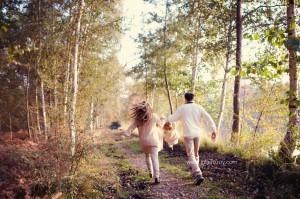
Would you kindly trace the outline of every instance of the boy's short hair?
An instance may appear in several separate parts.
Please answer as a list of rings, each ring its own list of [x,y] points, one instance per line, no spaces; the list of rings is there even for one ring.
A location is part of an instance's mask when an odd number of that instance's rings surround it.
[[[186,92],[184,96],[186,100],[186,101],[191,102],[189,101],[193,101],[194,97],[194,94],[191,92],[187,92],[187,94]]]

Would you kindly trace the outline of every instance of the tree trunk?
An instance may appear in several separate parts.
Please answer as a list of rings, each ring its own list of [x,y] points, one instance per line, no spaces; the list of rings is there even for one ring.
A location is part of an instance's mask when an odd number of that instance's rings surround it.
[[[9,117],[10,127],[10,136],[11,140],[13,140],[13,136],[12,127],[11,114],[12,113],[9,113]]]
[[[197,76],[198,64],[198,53],[199,49],[198,45],[199,45],[200,24],[201,26],[200,22],[200,18],[199,16],[197,27],[195,34],[195,43],[193,51],[193,56],[192,73],[192,92],[195,93],[196,83]]]
[[[65,78],[64,83],[64,95],[63,99],[64,121],[64,127],[68,126],[67,125],[67,121],[69,121],[69,117],[68,113],[69,113],[68,109],[70,89],[71,82],[70,75],[71,66],[72,58],[72,47],[71,47],[73,43],[72,42],[72,35],[73,31],[72,29],[69,33],[68,43],[67,50],[68,54],[67,55],[67,66]],[[72,7],[70,7],[69,10],[71,16],[70,18],[70,22],[68,23],[72,24],[74,17],[72,13]]]
[[[84,0],[80,0],[78,6],[77,16],[76,21],[75,42],[74,47],[74,53],[72,69],[73,75],[72,94],[70,110],[70,121],[69,121],[71,140],[71,153],[73,157],[75,155],[76,147],[76,117],[75,119],[76,111],[77,96],[78,90],[78,64],[80,39],[81,22],[82,12],[84,5]]]
[[[240,131],[240,107],[239,96],[241,73],[241,67],[242,47],[242,17],[241,13],[242,5],[242,0],[237,0],[236,21],[237,42],[236,55],[236,74],[234,83],[233,104],[233,121],[232,130],[231,141],[236,144],[237,144]]]
[[[100,127],[99,122],[99,115],[97,115],[95,121],[96,119],[96,129],[99,129],[99,125]]]
[[[289,63],[289,77],[290,81],[289,94],[289,115],[288,130],[282,143],[281,144],[281,151],[288,161],[291,159],[291,155],[294,149],[295,149],[295,145],[297,137],[299,130],[297,122],[298,118],[297,113],[298,107],[297,103],[298,97],[297,72],[297,53],[292,45],[288,43],[287,49],[288,47]],[[287,11],[287,22],[288,42],[296,38],[296,32],[295,28],[296,26],[295,4],[295,0],[288,0]]]
[[[166,33],[167,23],[168,7],[168,0],[166,0],[165,16],[164,23],[163,36],[164,52],[164,76],[165,86],[167,93],[167,94],[169,105],[171,115],[173,112],[172,103],[170,93],[169,84],[167,76],[167,65],[166,48]]]
[[[57,80],[55,76],[54,83],[54,89],[53,93],[54,97],[54,110],[56,116],[57,113],[57,104],[58,106],[57,99]]]
[[[38,81],[36,81],[36,98],[35,96],[36,104],[36,117],[37,127],[38,133],[40,136],[41,132],[40,123],[39,110],[39,106],[38,91]]]
[[[224,76],[222,86],[221,96],[220,111],[218,116],[218,120],[217,131],[220,132],[221,125],[223,117],[226,101],[227,84],[228,69],[229,63],[229,52],[227,52],[224,71]]]
[[[67,66],[66,74],[65,78],[64,87],[64,100],[63,104],[64,108],[63,107],[64,111],[64,124],[66,127],[66,122],[68,119],[68,109],[69,93],[70,77],[71,60],[70,54],[69,56]]]
[[[47,122],[46,107],[45,99],[44,90],[44,84],[42,80],[41,81],[41,92],[42,106],[43,120],[44,132],[45,140],[49,139],[48,138],[48,127]]]
[[[90,122],[89,127],[91,132],[95,131],[94,130],[94,105],[93,100],[90,104]]]
[[[54,131],[55,137],[57,134],[58,123],[59,121],[57,107],[58,103],[57,102],[57,80],[55,76],[54,78],[54,88],[53,92],[54,104],[54,119],[53,117],[54,122],[53,120]]]
[[[27,74],[26,90],[26,102],[27,118],[27,125],[28,133],[30,140],[32,137],[31,133],[30,118],[30,114],[29,99],[29,90],[30,82],[29,84],[30,78],[30,70],[28,65],[27,71],[28,69]]]
[[[41,52],[42,45],[41,38],[42,40],[41,26],[42,28],[41,21],[41,16],[40,18],[41,10],[41,1],[39,0],[38,3],[38,14],[37,23],[39,24],[38,43],[38,56],[36,62],[36,68],[37,76],[38,76],[36,80],[36,98],[35,96],[36,104],[36,119],[38,132],[39,136],[37,136],[37,140],[38,140],[40,135],[41,135],[40,118],[39,113],[40,109],[39,108],[39,104],[38,87],[38,79],[40,78],[39,73],[39,68],[42,55],[42,50]]]
[[[220,132],[221,125],[223,118],[224,111],[225,109],[226,101],[227,83],[229,69],[229,65],[231,52],[232,34],[232,23],[230,22],[227,34],[227,44],[225,60],[224,75],[222,86],[221,96],[220,111],[218,116],[218,120],[217,131]]]

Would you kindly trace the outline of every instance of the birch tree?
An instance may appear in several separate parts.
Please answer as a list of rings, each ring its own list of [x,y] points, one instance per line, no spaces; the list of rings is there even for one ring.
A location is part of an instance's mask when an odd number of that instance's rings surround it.
[[[79,52],[81,24],[81,19],[84,7],[84,0],[80,0],[78,3],[78,8],[77,10],[75,35],[74,52],[72,70],[73,75],[72,90],[71,98],[70,115],[70,121],[69,121],[71,140],[71,152],[72,156],[75,155],[76,147],[76,107],[78,88],[78,70]]]

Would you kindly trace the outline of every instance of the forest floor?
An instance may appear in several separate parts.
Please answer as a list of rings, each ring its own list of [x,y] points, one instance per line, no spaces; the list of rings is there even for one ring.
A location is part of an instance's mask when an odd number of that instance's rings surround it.
[[[156,186],[150,178],[146,168],[145,157],[140,149],[137,136],[120,140],[120,131],[103,129],[96,132],[88,144],[86,144],[87,148],[77,159],[69,159],[67,153],[68,147],[60,149],[54,144],[38,144],[25,139],[11,139],[0,136],[0,198],[50,198],[54,199],[63,198],[120,198],[127,199],[160,198],[165,199],[223,198],[300,198],[299,187],[299,171],[283,173],[272,165],[264,164],[256,169],[249,169],[251,162],[231,154],[221,154],[213,147],[200,148],[201,167],[205,180],[200,186],[195,186],[185,162],[185,153],[182,144],[175,146],[173,150],[163,150],[159,155],[161,179],[161,183]]]
[[[202,169],[206,180],[199,186],[194,185],[191,175],[186,165],[185,156],[184,152],[180,146],[174,148],[174,151],[164,151],[159,154],[160,164],[160,169],[161,183],[157,185],[153,184],[153,180],[149,180],[147,184],[149,187],[149,191],[143,195],[149,198],[172,198],[177,199],[192,198],[251,198],[252,194],[245,189],[244,179],[246,176],[246,167],[245,162],[238,158],[236,158],[230,155],[222,155],[212,152],[205,152],[201,153],[201,158],[208,161],[202,161]],[[138,168],[141,168],[145,171],[147,171],[144,154],[142,152],[139,147],[138,138],[134,137],[116,143],[119,148],[125,153],[125,156],[131,164]],[[108,132],[107,136],[112,136],[112,134]],[[231,164],[221,164],[226,162]]]

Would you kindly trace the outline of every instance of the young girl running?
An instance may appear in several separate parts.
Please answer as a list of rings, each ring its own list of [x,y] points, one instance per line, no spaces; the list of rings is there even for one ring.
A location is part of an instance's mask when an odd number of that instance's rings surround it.
[[[162,127],[162,123],[160,119],[157,115],[153,113],[150,104],[144,101],[143,102],[133,105],[131,117],[133,119],[133,123],[129,127],[124,133],[124,135],[129,136],[135,128],[138,128],[140,146],[145,154],[146,158],[146,162],[150,177],[155,179],[155,184],[160,184],[159,173],[159,166],[158,153],[163,147],[163,133],[160,128]]]

